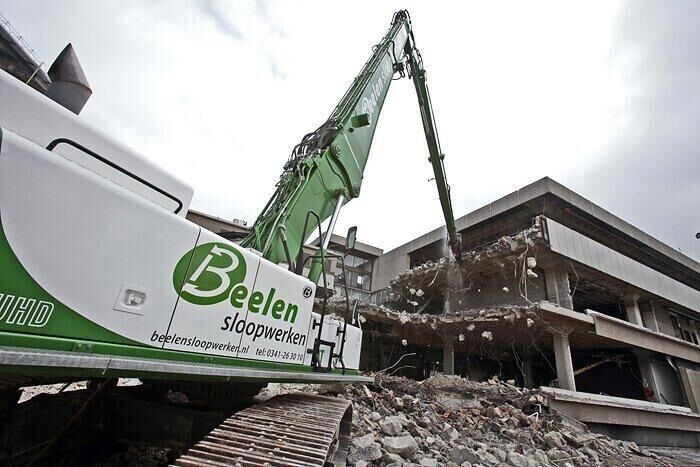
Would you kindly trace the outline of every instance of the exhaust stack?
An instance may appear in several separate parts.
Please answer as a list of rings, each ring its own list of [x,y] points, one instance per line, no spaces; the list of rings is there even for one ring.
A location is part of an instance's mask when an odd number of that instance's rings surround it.
[[[91,89],[73,47],[70,42],[58,56],[49,69],[48,73],[51,83],[46,93],[47,96],[75,114],[79,114],[92,93]]]

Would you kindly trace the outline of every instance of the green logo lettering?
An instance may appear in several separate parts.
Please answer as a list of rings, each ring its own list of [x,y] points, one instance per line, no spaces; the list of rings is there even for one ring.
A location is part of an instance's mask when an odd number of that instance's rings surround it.
[[[218,303],[229,298],[232,288],[244,281],[246,274],[246,263],[242,254],[233,247],[224,243],[207,243],[198,246],[186,253],[179,261],[173,274],[173,286],[183,299],[191,303],[202,305],[208,305]]]

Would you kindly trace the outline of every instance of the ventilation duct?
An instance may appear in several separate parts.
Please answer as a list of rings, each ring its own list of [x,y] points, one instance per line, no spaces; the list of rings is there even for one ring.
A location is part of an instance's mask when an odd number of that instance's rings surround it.
[[[48,73],[51,83],[46,93],[47,96],[75,114],[79,114],[82,109],[91,95],[92,91],[72,45],[69,43],[58,56],[49,69]]]

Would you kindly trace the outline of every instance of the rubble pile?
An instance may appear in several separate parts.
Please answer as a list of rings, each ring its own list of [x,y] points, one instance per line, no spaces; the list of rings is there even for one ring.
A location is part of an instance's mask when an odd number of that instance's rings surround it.
[[[557,466],[624,466],[667,465],[653,453],[639,448],[635,443],[613,440],[603,435],[591,433],[584,424],[558,414],[547,413],[542,395],[536,390],[522,389],[496,378],[480,383],[456,377],[439,375],[420,382],[398,377],[378,376],[373,385],[348,386],[341,395],[353,401],[353,428],[349,464],[356,466],[457,466],[468,467],[500,465],[518,467]]]

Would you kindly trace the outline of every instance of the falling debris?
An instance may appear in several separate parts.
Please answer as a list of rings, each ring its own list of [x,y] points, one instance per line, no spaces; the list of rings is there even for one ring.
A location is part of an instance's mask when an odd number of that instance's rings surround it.
[[[491,341],[493,340],[493,336],[492,332],[488,331],[483,331],[481,335],[482,337]]]
[[[536,259],[533,257],[528,257],[526,261],[527,261],[527,268],[532,269],[534,269],[537,265]]]
[[[538,276],[535,272],[528,268],[526,273],[529,278],[537,278]]]
[[[474,324],[470,324],[467,326],[467,330],[469,331],[473,331],[475,329],[475,325]]]
[[[503,292],[507,293],[509,292],[509,288],[504,286],[503,289],[502,287]]]
[[[409,291],[411,295],[415,295],[416,294],[416,290],[413,288],[412,287]]]
[[[534,324],[534,322],[531,318],[527,318],[526,322],[527,324],[528,329],[530,327]]]
[[[363,324],[366,322],[366,318],[362,315],[359,315],[358,318],[359,322]]]
[[[462,342],[465,340],[465,335],[460,333],[458,337],[458,339],[461,343]]]
[[[542,233],[539,225],[535,225],[514,235],[501,237],[499,240],[488,245],[473,249],[462,253],[462,259],[461,266],[462,270],[475,265],[489,263],[495,265],[500,269],[508,268],[508,262],[512,263],[519,262],[522,268],[522,263],[527,263],[528,259],[524,257],[525,253],[536,244],[532,239],[538,240],[542,239]],[[427,288],[440,288],[449,283],[451,274],[447,271],[452,269],[452,263],[443,258],[439,261],[431,260],[407,270],[389,282],[389,288],[396,293],[405,293],[411,289],[415,289],[417,294],[418,284],[429,284]],[[420,288],[426,289],[425,285]]]
[[[408,341],[406,339],[402,339],[402,341],[401,342],[404,347],[406,347],[408,345]]]
[[[419,289],[416,292],[416,296],[418,297],[422,297],[424,294],[423,290]]]

